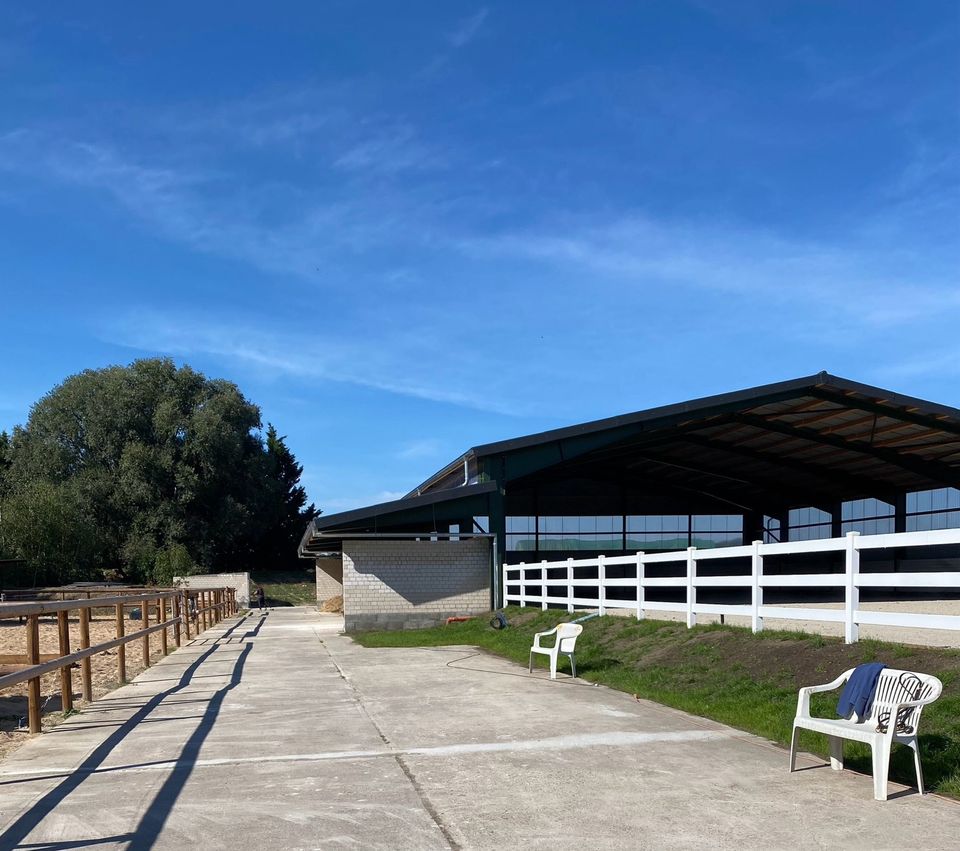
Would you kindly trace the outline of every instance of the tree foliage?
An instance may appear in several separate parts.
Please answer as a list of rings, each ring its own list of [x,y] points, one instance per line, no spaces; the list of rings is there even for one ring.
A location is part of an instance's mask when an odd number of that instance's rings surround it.
[[[167,581],[171,571],[269,569],[296,557],[296,544],[306,522],[316,513],[298,483],[302,470],[272,425],[263,439],[259,409],[231,382],[208,378],[186,366],[178,368],[170,359],[148,359],[123,367],[89,370],[67,379],[35,404],[25,426],[16,428],[11,439],[0,439],[0,552],[26,560],[52,583],[97,576],[103,570],[119,571],[126,579]]]

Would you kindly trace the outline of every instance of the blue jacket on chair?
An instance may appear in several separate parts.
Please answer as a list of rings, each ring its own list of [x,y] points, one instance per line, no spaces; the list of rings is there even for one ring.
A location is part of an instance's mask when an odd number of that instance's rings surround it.
[[[839,698],[836,711],[840,717],[849,718],[855,713],[861,720],[866,718],[870,711],[873,701],[879,676],[882,670],[887,666],[883,663],[876,662],[862,664],[856,667],[846,684]]]

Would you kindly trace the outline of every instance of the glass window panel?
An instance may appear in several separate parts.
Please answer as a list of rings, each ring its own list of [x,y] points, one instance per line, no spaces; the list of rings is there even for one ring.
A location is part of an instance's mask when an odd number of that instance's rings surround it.
[[[627,542],[627,549],[632,551],[641,550],[645,551],[676,550],[686,549],[688,545],[688,539],[686,533],[656,532],[650,533],[630,533]]]
[[[555,533],[563,532],[562,523],[562,518],[555,516],[545,516],[539,518],[539,528],[540,532]]]
[[[506,519],[506,531],[509,533],[513,532],[516,533],[522,532],[531,533],[535,531],[535,518],[523,516],[508,516]]]
[[[948,488],[948,508],[960,508],[960,491],[956,488]]]
[[[508,551],[520,551],[531,552],[536,549],[536,540],[535,536],[526,534],[507,534],[506,539],[506,546]]]

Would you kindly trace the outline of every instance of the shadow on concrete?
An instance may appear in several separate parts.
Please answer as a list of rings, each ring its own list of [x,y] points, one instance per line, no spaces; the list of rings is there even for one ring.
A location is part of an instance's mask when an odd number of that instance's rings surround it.
[[[227,693],[239,684],[244,665],[252,646],[247,644],[236,658],[229,682],[209,699],[200,721],[178,755],[170,773],[133,832],[100,839],[68,840],[24,844],[23,840],[100,766],[116,747],[167,698],[189,686],[196,671],[218,647],[213,643],[187,666],[176,685],[152,697],[90,753],[77,769],[67,776],[55,787],[41,797],[0,835],[0,847],[43,849],[54,851],[128,841],[128,848],[142,851],[153,847],[178,797],[191,773],[200,748],[213,727]],[[220,637],[226,638],[253,615],[246,615]],[[30,777],[3,785],[36,781],[38,777]],[[262,619],[254,634],[262,625]]]

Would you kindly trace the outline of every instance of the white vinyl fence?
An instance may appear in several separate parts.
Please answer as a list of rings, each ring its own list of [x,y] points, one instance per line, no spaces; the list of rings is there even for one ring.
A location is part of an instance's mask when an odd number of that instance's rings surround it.
[[[852,532],[841,538],[765,544],[758,541],[746,546],[635,554],[503,565],[503,605],[561,605],[571,612],[577,609],[597,609],[602,616],[608,608],[635,609],[638,620],[650,612],[663,611],[685,613],[688,628],[695,625],[697,614],[749,616],[754,633],[763,629],[763,617],[787,619],[843,622],[846,643],[857,642],[859,624],[960,630],[960,616],[868,611],[860,608],[860,589],[869,588],[960,589],[960,572],[860,572],[860,553],[867,550],[960,544],[960,529],[868,535]],[[764,574],[764,557],[842,551],[845,556],[845,571],[829,573]],[[832,588],[844,589],[844,609],[764,605],[764,590],[774,588]],[[697,602],[697,593],[700,588],[749,589],[751,603],[728,605]],[[698,575],[698,565],[749,557],[751,567],[750,574],[713,576]],[[662,588],[685,589],[685,602],[666,602],[647,599],[648,591]],[[646,576],[648,565],[685,564],[685,575],[669,577]],[[608,599],[609,588],[635,588],[635,599]],[[610,567],[627,567],[633,576],[611,577],[606,574]],[[596,577],[575,578],[577,568],[596,568]],[[583,588],[591,588],[599,596],[584,596]],[[552,595],[550,589],[563,589]]]

